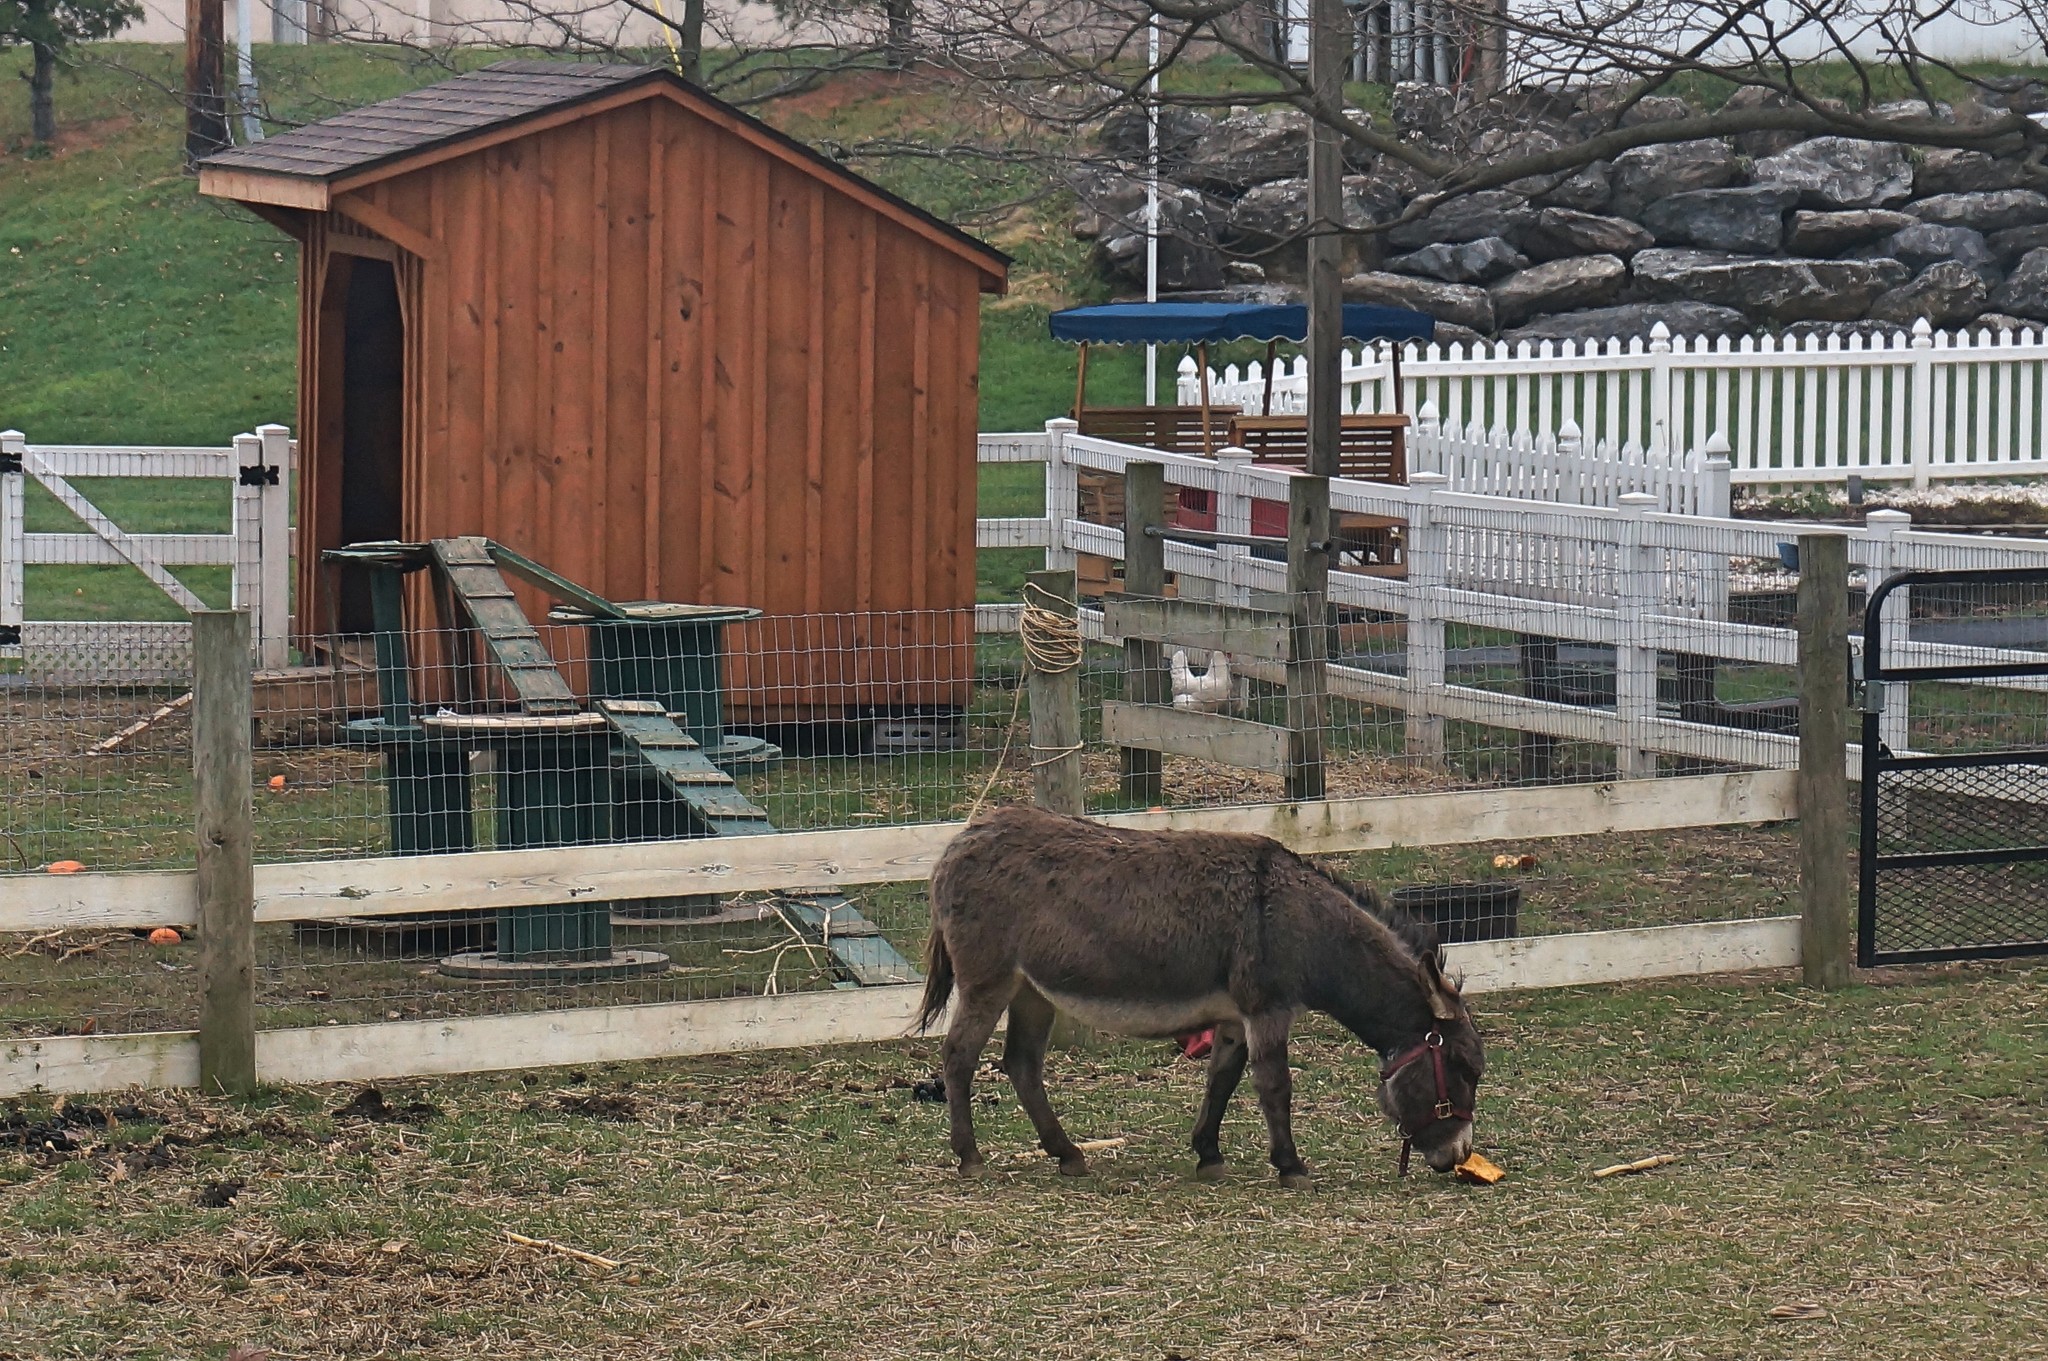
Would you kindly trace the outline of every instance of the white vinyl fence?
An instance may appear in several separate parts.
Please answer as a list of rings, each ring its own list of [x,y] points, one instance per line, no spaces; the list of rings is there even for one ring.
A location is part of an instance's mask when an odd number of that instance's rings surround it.
[[[189,622],[25,620],[25,567],[32,565],[130,566],[186,611],[203,605],[171,569],[194,566],[227,566],[232,574],[232,607],[250,609],[258,666],[283,667],[288,659],[291,530],[289,497],[296,445],[287,426],[265,425],[223,447],[31,445],[20,431],[0,431],[0,658],[20,659],[32,677],[145,682],[189,673]],[[223,479],[232,485],[231,521],[220,533],[132,533],[116,524],[75,485],[74,478]],[[34,534],[26,532],[26,483],[33,478],[83,525],[81,530]]]
[[[1405,644],[1383,658],[1355,659],[1328,668],[1331,695],[1406,711],[1410,755],[1441,756],[1444,720],[1452,720],[1616,747],[1617,768],[1626,776],[1655,775],[1659,756],[1784,770],[1797,764],[1795,736],[1688,721],[1660,708],[1656,684],[1660,652],[1789,669],[1798,665],[1795,630],[1732,619],[1730,579],[1755,564],[1777,564],[1782,545],[1815,528],[1848,534],[1850,562],[1868,584],[1914,569],[2048,567],[2048,542],[1916,531],[1904,512],[1877,511],[1856,528],[1753,521],[1674,509],[1647,488],[1613,494],[1610,504],[1530,503],[1529,499],[1457,491],[1442,473],[1422,472],[1407,486],[1333,480],[1331,511],[1395,519],[1405,528],[1405,576],[1332,569],[1331,602],[1405,619]],[[1070,421],[1055,420],[1042,433],[984,435],[984,462],[1046,461],[1047,517],[980,521],[982,547],[1044,546],[1048,567],[1072,567],[1077,553],[1122,559],[1123,531],[1079,519],[1076,476],[1081,469],[1117,474],[1136,461],[1162,464],[1168,485],[1212,492],[1224,531],[1245,534],[1253,499],[1286,502],[1290,470],[1157,451],[1079,435]],[[1447,678],[1447,628],[1452,626],[1615,648],[1614,707],[1589,707],[1456,683]],[[1255,556],[1244,546],[1168,541],[1165,562],[1182,596],[1245,604],[1286,591],[1286,564]],[[1985,649],[1906,641],[1903,630],[1886,648],[1925,663],[1985,658]],[[1889,686],[1885,696],[1885,738],[1895,751],[1906,750],[1907,686]],[[1014,607],[982,606],[977,624],[988,631],[1013,626]],[[1084,627],[1101,636],[1101,614],[1083,611]],[[1233,667],[1262,680],[1257,662]],[[1904,611],[1904,591],[1887,608]]]
[[[1923,319],[1910,329],[1879,338],[1806,337],[1674,338],[1660,322],[1648,338],[1587,342],[1405,346],[1401,360],[1402,410],[1417,414],[1432,404],[1446,426],[1515,435],[1562,437],[1569,423],[1590,443],[1649,449],[1703,449],[1716,435],[1725,441],[1736,484],[1839,482],[1849,474],[1926,486],[1933,480],[2048,474],[2040,444],[2048,429],[2042,402],[2048,394],[2048,337],[2034,331],[1936,333]],[[1344,358],[1344,403],[1346,411],[1394,411],[1391,356],[1377,347]],[[1257,412],[1263,399],[1265,373],[1255,364],[1211,373],[1211,400]],[[1275,364],[1272,401],[1276,413],[1305,409],[1306,361],[1282,359]],[[1200,401],[1200,376],[1191,358],[1179,366],[1178,401]]]

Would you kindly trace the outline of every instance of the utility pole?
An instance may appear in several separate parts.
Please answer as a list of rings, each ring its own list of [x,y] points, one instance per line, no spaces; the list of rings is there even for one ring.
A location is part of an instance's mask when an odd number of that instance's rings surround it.
[[[1327,121],[1343,111],[1343,81],[1349,58],[1349,22],[1344,0],[1312,0],[1308,76],[1318,115],[1311,120],[1309,157],[1307,350],[1308,354],[1308,473],[1328,478],[1339,472],[1342,311],[1340,267],[1341,253],[1343,159],[1341,133]]]
[[[224,0],[185,0],[186,41],[184,81],[186,109],[185,157],[188,169],[199,160],[229,146],[226,113],[224,59]]]

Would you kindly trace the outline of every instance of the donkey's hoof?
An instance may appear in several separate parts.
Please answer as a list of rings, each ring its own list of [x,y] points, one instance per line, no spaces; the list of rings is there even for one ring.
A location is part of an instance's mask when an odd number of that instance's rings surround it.
[[[1085,1157],[1078,1152],[1068,1157],[1060,1159],[1058,1166],[1060,1175],[1068,1177],[1084,1177],[1090,1175],[1090,1168]]]
[[[1218,1160],[1199,1164],[1195,1174],[1198,1180],[1214,1183],[1228,1180],[1228,1163]]]
[[[978,1158],[971,1161],[963,1159],[958,1170],[958,1176],[964,1180],[978,1180],[984,1178],[987,1172],[987,1167],[984,1161]]]
[[[1305,1171],[1282,1172],[1279,1177],[1280,1185],[1284,1188],[1292,1190],[1312,1190],[1314,1186],[1313,1180],[1309,1173]]]

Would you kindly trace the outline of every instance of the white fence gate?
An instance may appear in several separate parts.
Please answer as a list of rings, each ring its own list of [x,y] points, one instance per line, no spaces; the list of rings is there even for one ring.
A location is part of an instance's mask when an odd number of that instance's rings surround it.
[[[189,671],[189,623],[25,619],[25,567],[32,565],[131,566],[188,612],[204,605],[170,569],[189,566],[225,566],[231,569],[233,607],[251,610],[256,663],[267,669],[288,663],[291,532],[289,498],[296,447],[287,426],[264,425],[225,448],[33,445],[17,430],[0,431],[0,658],[21,661],[22,669],[41,681],[148,682],[179,679]],[[226,532],[186,534],[132,533],[118,525],[78,489],[73,478],[224,479],[232,484],[232,517]],[[81,532],[26,533],[26,483],[34,479],[85,526]]]
[[[2040,443],[2048,428],[2048,336],[2032,330],[1943,334],[1921,320],[1910,329],[1879,337],[1674,338],[1661,322],[1647,338],[1586,342],[1405,346],[1401,359],[1402,409],[1413,414],[1431,403],[1447,425],[1512,435],[1559,436],[1570,422],[1591,442],[1662,449],[1703,448],[1716,434],[1725,439],[1734,483],[1841,482],[1849,473],[1925,486],[1932,480],[2048,474]],[[1381,349],[1344,356],[1344,409],[1369,412],[1395,410],[1390,357]],[[1255,363],[1211,373],[1211,401],[1258,411],[1266,385],[1262,367]],[[1277,361],[1271,390],[1275,412],[1302,412],[1307,387],[1305,360]],[[1191,358],[1179,366],[1178,401],[1200,401],[1200,374]]]

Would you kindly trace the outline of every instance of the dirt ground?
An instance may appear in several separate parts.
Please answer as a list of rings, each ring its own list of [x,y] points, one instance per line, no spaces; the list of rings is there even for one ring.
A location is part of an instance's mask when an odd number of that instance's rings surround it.
[[[1295,1046],[1297,1133],[1320,1182],[1313,1193],[1282,1192],[1262,1164],[1262,1133],[1243,1095],[1224,1130],[1232,1181],[1196,1183],[1185,1143],[1202,1071],[1160,1044],[1104,1044],[1054,1055],[1051,1091],[1079,1137],[1126,1139],[1075,1182],[1040,1158],[1001,1078],[983,1077],[978,1115],[996,1173],[977,1185],[952,1177],[940,1108],[912,1096],[935,1058],[932,1041],[393,1085],[373,1097],[356,1088],[283,1088],[247,1104],[162,1092],[0,1107],[0,1357],[213,1358],[1021,1357],[1204,1361],[1238,1358],[1895,1358],[2048,1355],[2048,1196],[2037,1166],[2048,1119],[2039,1085],[2048,969],[2006,966],[1898,973],[1829,997],[1771,975],[1475,999],[1490,1051],[1479,1143],[1509,1176],[1492,1189],[1394,1171],[1395,1139],[1372,1110],[1373,1060],[1324,1023],[1307,1024]],[[1595,1180],[1594,1168],[1664,1152],[1679,1161],[1645,1174]]]

